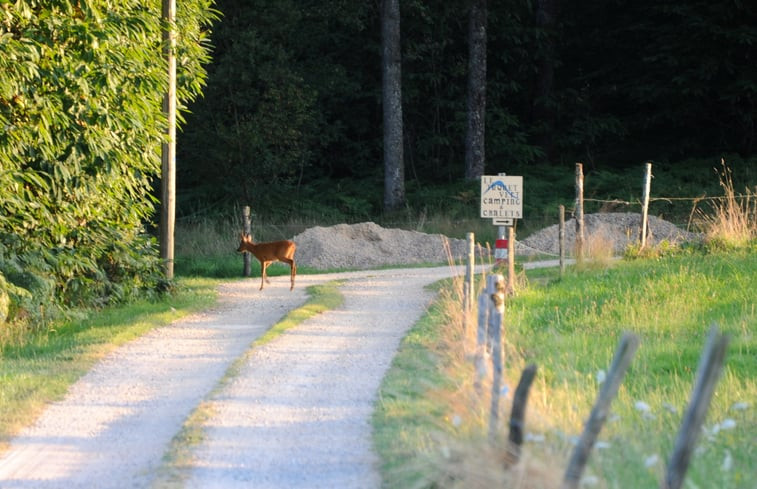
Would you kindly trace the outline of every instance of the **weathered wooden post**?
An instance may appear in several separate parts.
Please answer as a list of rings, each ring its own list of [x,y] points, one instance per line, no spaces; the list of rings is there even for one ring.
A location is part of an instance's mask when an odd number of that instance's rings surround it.
[[[487,370],[484,359],[487,346],[487,334],[489,310],[489,306],[490,298],[485,289],[480,295],[478,301],[478,318],[477,343],[474,361],[475,372],[474,387],[477,393],[481,396],[482,382],[486,376]]]
[[[511,295],[515,293],[515,233],[514,226],[508,226],[508,264],[507,287],[507,293]]]
[[[245,234],[251,234],[251,210],[249,206],[243,206],[243,230]],[[251,253],[242,253],[243,257],[243,276],[248,277],[251,275]]]
[[[575,242],[575,253],[577,262],[581,263],[583,259],[584,237],[584,203],[583,190],[584,178],[582,166],[582,163],[576,163],[575,174],[576,207],[575,212],[576,231]]]
[[[564,273],[565,265],[565,209],[564,205],[560,205],[559,208],[559,260],[560,276],[562,277]]]
[[[463,286],[463,331],[467,333],[468,318],[472,309],[474,285],[474,268],[475,264],[474,241],[474,233],[470,232],[466,234],[467,240],[467,255],[465,279]]]
[[[646,243],[648,227],[648,210],[650,195],[652,172],[651,174],[652,162],[647,162],[646,166],[643,189],[642,202],[642,212],[640,236],[640,248],[642,249],[645,247]]]
[[[499,420],[499,407],[502,379],[503,360],[502,355],[502,326],[504,315],[505,285],[504,277],[501,275],[489,275],[487,290],[493,292],[490,294],[491,304],[489,315],[489,329],[492,352],[492,364],[493,374],[491,392],[491,408],[490,413],[489,436],[490,441],[494,441],[498,430]]]
[[[606,379],[579,440],[574,449],[560,489],[574,489],[578,488],[582,474],[597,437],[608,416],[610,404],[617,394],[620,385],[639,343],[638,337],[630,333],[625,333],[621,339]]]
[[[161,147],[161,206],[159,255],[163,261],[166,278],[171,281],[174,277],[175,233],[176,181],[176,117],[177,109],[176,80],[176,28],[175,24],[176,6],[176,0],[162,0],[162,20],[164,27],[162,32],[163,54],[166,61],[167,73],[167,89],[163,98],[163,110],[167,123],[164,142]]]
[[[661,484],[661,489],[679,489],[682,485],[698,437],[712,398],[717,383],[721,374],[729,338],[719,334],[716,326],[712,325],[705,348],[700,359],[695,382],[690,401],[676,439],[673,452],[669,461],[664,480]]]
[[[520,460],[521,448],[523,442],[525,421],[524,420],[529,391],[535,376],[537,368],[536,364],[529,364],[523,371],[517,387],[515,391],[509,425],[509,450],[510,459],[507,461],[511,464],[515,464]]]

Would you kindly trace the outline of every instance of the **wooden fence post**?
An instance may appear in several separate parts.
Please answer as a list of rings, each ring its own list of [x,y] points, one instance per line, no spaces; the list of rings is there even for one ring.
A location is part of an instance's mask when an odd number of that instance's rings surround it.
[[[560,209],[560,224],[558,238],[560,242],[560,276],[562,277],[565,272],[565,206],[561,204]]]
[[[575,248],[576,262],[581,263],[583,259],[584,237],[584,202],[583,189],[584,179],[582,163],[576,163],[575,174],[576,205],[575,216],[576,225]]]
[[[502,378],[503,361],[502,356],[502,326],[504,314],[505,282],[503,275],[492,275],[488,277],[489,280],[487,289],[495,291],[490,294],[491,302],[491,306],[489,314],[489,334],[491,343],[493,378],[492,377],[490,420],[489,427],[489,437],[490,441],[494,441],[498,430],[499,420],[499,406]]]
[[[652,172],[651,174],[652,163],[646,163],[642,200],[642,212],[640,236],[640,248],[642,249],[645,247],[646,243],[648,227],[648,210],[650,195]]]
[[[638,337],[630,333],[625,333],[621,339],[606,379],[579,440],[574,449],[560,489],[576,489],[579,485],[582,474],[597,437],[608,415],[610,404],[615,397],[626,371],[637,348],[639,343]]]
[[[486,365],[484,361],[487,339],[489,297],[485,289],[480,295],[478,301],[478,318],[477,343],[474,361],[475,372],[474,387],[477,393],[481,395],[482,382],[487,373]]]
[[[705,348],[700,359],[695,382],[690,401],[676,439],[673,452],[669,461],[664,480],[661,485],[661,489],[679,489],[682,485],[691,457],[713,394],[721,373],[728,343],[728,337],[719,334],[716,326],[712,325]]]
[[[467,332],[468,318],[472,309],[473,293],[475,289],[474,284],[474,267],[475,263],[474,242],[474,233],[470,232],[466,234],[467,240],[467,255],[465,279],[463,286],[463,328],[464,332]]]
[[[510,458],[507,462],[514,465],[519,462],[524,435],[524,428],[525,424],[524,420],[529,391],[535,376],[537,368],[536,364],[529,364],[523,371],[519,382],[514,394],[513,402],[509,425],[509,450]]]
[[[508,226],[508,264],[507,287],[507,293],[511,295],[515,293],[515,233],[514,226]]]
[[[243,206],[243,229],[245,234],[251,234],[251,211],[249,206]],[[242,253],[243,257],[243,276],[248,277],[251,275],[251,254],[246,252]]]

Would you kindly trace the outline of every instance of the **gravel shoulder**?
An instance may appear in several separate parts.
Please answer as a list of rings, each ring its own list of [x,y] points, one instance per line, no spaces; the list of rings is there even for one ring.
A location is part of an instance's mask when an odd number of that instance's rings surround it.
[[[192,411],[214,391],[231,363],[246,353],[251,343],[291,310],[306,302],[306,286],[336,279],[348,279],[342,289],[346,303],[340,308],[317,316],[254,351],[238,375],[212,398],[214,416],[207,421],[205,442],[195,448],[193,469],[189,472],[186,487],[245,487],[268,488],[303,487],[380,487],[380,481],[370,439],[370,416],[377,389],[403,335],[422,314],[433,296],[424,286],[463,270],[443,267],[299,276],[294,292],[277,276],[261,292],[256,278],[222,285],[218,307],[154,331],[110,354],[71,388],[65,399],[50,406],[36,423],[18,436],[0,459],[0,488],[144,488],[152,485],[170,443]]]

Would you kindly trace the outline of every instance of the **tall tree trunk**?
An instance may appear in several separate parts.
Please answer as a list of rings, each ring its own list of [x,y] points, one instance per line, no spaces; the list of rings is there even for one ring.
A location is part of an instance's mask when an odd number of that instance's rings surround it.
[[[384,176],[384,211],[391,211],[401,208],[405,202],[403,147],[403,132],[401,86],[400,14],[399,0],[382,0],[381,22],[382,28],[382,84],[383,118]]]
[[[555,121],[555,113],[550,99],[554,82],[555,48],[554,28],[558,11],[558,0],[537,0],[536,24],[539,29],[546,31],[545,43],[540,60],[537,65],[538,72],[533,104],[533,121],[540,129],[537,142],[544,150],[546,158],[550,160],[554,150],[553,136]]]
[[[467,94],[467,126],[465,148],[465,178],[469,180],[478,179],[484,174],[485,164],[485,121],[486,103],[487,39],[487,0],[471,0],[470,5],[468,38],[469,37],[468,83]]]

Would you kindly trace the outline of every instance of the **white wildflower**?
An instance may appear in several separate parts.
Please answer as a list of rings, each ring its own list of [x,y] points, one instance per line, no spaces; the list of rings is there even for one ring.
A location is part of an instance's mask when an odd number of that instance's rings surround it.
[[[587,487],[593,487],[598,485],[599,481],[598,477],[591,475],[582,478],[581,483],[582,486]]]
[[[542,434],[534,433],[526,433],[524,437],[525,441],[529,441],[533,442],[538,443],[544,442],[545,438],[546,437]]]
[[[650,406],[646,403],[642,401],[636,401],[635,406],[634,406],[636,410],[642,412],[642,413],[646,412],[650,412],[651,410]]]
[[[671,404],[667,402],[664,402],[663,405],[664,408],[668,411],[673,414],[678,414],[678,411],[676,407]]]
[[[642,413],[643,418],[648,420],[655,419],[655,416],[652,414],[650,406],[646,403],[642,401],[636,401],[635,406],[636,410]]]
[[[646,468],[650,468],[654,466],[658,463],[659,459],[659,457],[656,453],[647,457],[646,458],[644,464]]]
[[[606,449],[611,447],[611,445],[609,442],[603,441],[598,441],[595,446],[596,446],[597,449]]]
[[[596,380],[599,385],[603,384],[606,379],[606,374],[604,370],[599,370],[596,374]]]
[[[745,402],[737,402],[732,405],[730,409],[736,411],[743,411],[748,409],[749,407],[749,403]]]
[[[729,418],[724,420],[719,424],[719,429],[722,430],[728,430],[736,428],[736,424],[735,420]]]
[[[452,417],[451,423],[452,422],[453,427],[459,427],[462,423],[462,418],[460,415],[456,414]]]
[[[724,459],[722,464],[721,469],[726,472],[731,470],[733,465],[733,460],[730,451],[726,450],[725,453]]]

